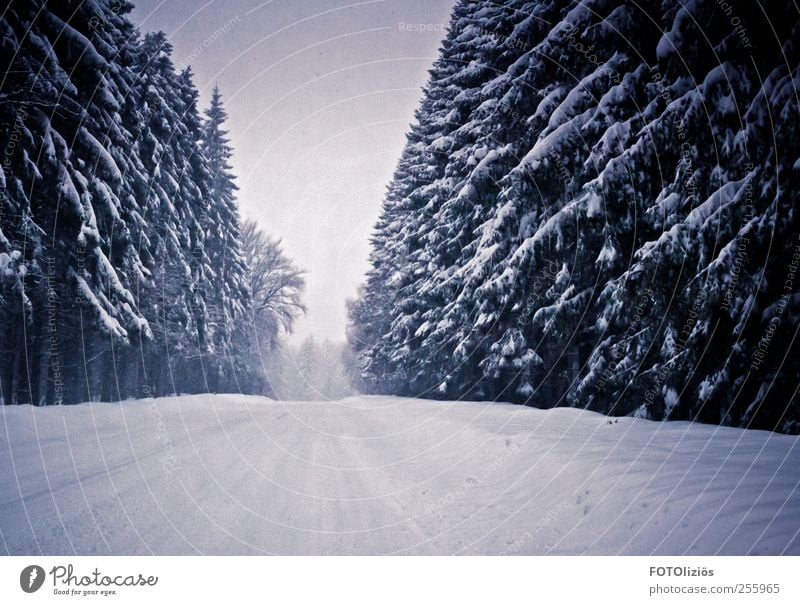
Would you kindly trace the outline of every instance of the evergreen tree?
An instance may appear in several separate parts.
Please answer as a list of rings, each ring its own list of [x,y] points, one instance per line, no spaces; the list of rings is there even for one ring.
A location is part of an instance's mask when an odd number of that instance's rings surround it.
[[[197,110],[198,94],[189,69],[177,73],[171,59],[171,48],[163,32],[141,36],[126,17],[132,5],[116,0],[67,0],[57,3],[12,1],[0,15],[0,66],[5,74],[0,85],[0,134],[5,142],[0,179],[0,397],[4,403],[52,404],[218,389],[259,391],[260,385],[250,380],[238,381],[238,375],[251,376],[243,366],[250,343],[233,339],[233,327],[242,323],[250,302],[235,195],[229,163],[231,149],[222,126],[226,117],[216,90],[205,123]]]
[[[362,359],[363,382],[371,389],[403,394],[502,399],[542,406],[568,405],[617,414],[639,413],[654,418],[681,418],[798,432],[800,415],[793,387],[800,297],[780,255],[792,256],[798,233],[796,211],[797,104],[789,99],[798,71],[798,18],[780,18],[775,33],[768,33],[776,15],[796,15],[789,3],[777,3],[767,13],[743,5],[736,16],[748,24],[748,38],[733,26],[724,6],[710,2],[618,4],[607,0],[492,3],[462,0],[457,6],[395,177],[389,188],[373,242],[372,266],[361,298],[351,304],[351,336]]]
[[[12,269],[3,282],[3,298],[11,301],[0,317],[4,332],[0,383],[4,401],[37,404],[78,401],[101,396],[118,397],[126,376],[115,373],[113,348],[127,346],[132,336],[149,336],[149,325],[137,308],[131,291],[139,282],[142,264],[132,243],[136,210],[127,179],[130,134],[120,126],[120,108],[129,90],[125,72],[117,67],[127,63],[128,39],[135,31],[124,15],[131,7],[122,3],[115,11],[110,2],[98,0],[89,2],[12,2],[2,14],[3,71],[12,77],[2,85],[2,130],[20,143],[6,149],[8,161],[4,166],[2,237]],[[95,374],[81,362],[84,358],[97,359],[92,369],[102,368],[107,392],[98,394]],[[93,27],[99,17],[108,27]]]
[[[275,395],[282,400],[337,400],[353,395],[355,391],[348,372],[348,347],[342,343],[336,343],[326,340],[319,342],[311,335],[296,347],[281,347],[280,355],[276,356],[277,362],[270,364],[271,383],[275,386]]]
[[[247,271],[241,248],[240,223],[234,178],[230,163],[232,152],[224,125],[228,117],[224,109],[219,88],[215,86],[203,126],[202,149],[208,162],[210,177],[208,211],[204,217],[204,229],[206,237],[206,248],[212,273],[209,294],[210,303],[208,309],[214,355],[211,359],[216,366],[216,374],[229,389],[236,382],[235,360],[231,365],[235,325],[245,317],[248,296]]]

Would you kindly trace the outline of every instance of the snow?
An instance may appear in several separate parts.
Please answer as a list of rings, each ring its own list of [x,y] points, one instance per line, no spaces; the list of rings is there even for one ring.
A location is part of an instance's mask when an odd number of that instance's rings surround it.
[[[693,15],[698,13],[698,5],[696,0],[690,0],[682,5],[676,14],[672,24],[672,28],[670,32],[665,32],[658,43],[656,51],[657,57],[662,60],[666,58],[672,53],[678,52],[681,47],[682,39],[681,32],[685,31],[687,24],[693,19]]]
[[[115,318],[110,315],[106,309],[109,306],[107,302],[103,302],[97,298],[91,288],[83,277],[73,272],[72,275],[76,283],[77,290],[89,304],[92,309],[95,310],[98,316],[100,326],[105,332],[116,336],[124,341],[127,341],[127,333]]]
[[[564,408],[547,411],[498,403],[442,402],[384,397],[358,397],[338,401],[286,402],[236,395],[208,395],[43,408],[3,406],[0,436],[0,533],[4,550],[12,555],[57,554],[432,554],[800,554],[799,437],[682,422],[658,423],[636,418],[611,419],[590,412]]]
[[[531,170],[537,170],[542,163],[546,161],[548,157],[557,157],[564,149],[567,145],[570,139],[576,136],[582,126],[591,116],[591,110],[587,110],[581,114],[560,125],[546,135],[539,138],[532,149],[527,153],[520,163],[521,166],[529,166]]]
[[[88,146],[98,165],[103,168],[104,174],[117,183],[122,182],[123,178],[121,173],[116,163],[106,149],[86,128],[82,127],[80,133],[84,143]]]
[[[8,254],[4,252],[0,252],[0,273],[4,274],[5,276],[9,277],[13,275],[12,262],[12,257]]]
[[[614,246],[611,242],[607,240],[604,245],[599,254],[595,262],[599,265],[608,265],[614,262],[617,258],[618,254]]]
[[[584,198],[586,202],[586,214],[587,218],[593,218],[602,216],[604,209],[604,201],[601,195],[594,189],[590,188]]]

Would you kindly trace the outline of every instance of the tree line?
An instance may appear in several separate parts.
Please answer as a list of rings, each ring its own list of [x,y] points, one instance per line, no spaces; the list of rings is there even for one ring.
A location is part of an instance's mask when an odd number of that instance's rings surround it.
[[[372,392],[452,399],[504,400],[544,407],[573,406],[616,415],[628,414],[800,432],[798,322],[800,311],[798,201],[800,121],[796,90],[800,69],[800,20],[792,3],[751,4],[540,0],[503,2],[459,0],[375,226],[370,271],[360,297],[350,305],[350,339],[361,359],[361,387]]]
[[[0,15],[0,135],[3,151],[0,179],[0,395],[5,404],[30,403],[40,405],[194,392],[270,392],[260,363],[302,310],[303,273],[283,254],[281,243],[240,219],[230,161],[232,151],[224,125],[227,118],[219,89],[214,89],[209,107],[201,113],[190,67],[177,71],[172,61],[172,48],[163,32],[141,34],[126,16],[132,5],[115,0],[12,0]]]

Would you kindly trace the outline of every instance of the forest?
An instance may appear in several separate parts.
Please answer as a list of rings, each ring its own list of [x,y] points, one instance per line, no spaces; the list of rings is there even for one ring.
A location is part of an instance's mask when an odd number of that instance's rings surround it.
[[[339,398],[358,392],[451,400],[507,401],[544,408],[571,406],[612,415],[681,420],[800,433],[798,330],[800,326],[800,231],[798,227],[800,22],[773,16],[792,13],[789,0],[771,5],[769,15],[754,3],[568,0],[457,1],[372,234],[370,268],[357,298],[349,302],[348,347],[308,340],[294,349],[281,344],[303,311],[304,272],[284,253],[281,241],[240,215],[223,94],[216,87],[204,109],[190,67],[177,69],[165,33],[141,33],[129,18],[130,3],[119,0],[46,2],[13,0],[0,18],[3,81],[0,86],[0,396],[4,403],[44,405],[192,393],[251,393],[294,399]]]
[[[501,2],[459,0],[384,201],[372,241],[371,269],[359,298],[350,304],[350,341],[360,357],[360,388],[365,391],[427,398],[513,401],[539,407],[570,406],[621,416],[687,420],[800,433],[798,320],[800,316],[800,231],[798,227],[800,28],[792,2],[734,3],[696,0],[639,2],[543,0]]]
[[[141,34],[127,16],[133,5],[121,0],[44,1],[12,0],[0,17],[0,137],[4,146],[0,176],[0,393],[3,403],[43,405],[166,395],[176,393],[234,392],[273,394],[263,364],[302,311],[303,274],[283,252],[280,241],[240,218],[222,95],[215,87],[208,108],[201,110],[190,67],[178,71],[171,58],[172,48],[163,32]]]

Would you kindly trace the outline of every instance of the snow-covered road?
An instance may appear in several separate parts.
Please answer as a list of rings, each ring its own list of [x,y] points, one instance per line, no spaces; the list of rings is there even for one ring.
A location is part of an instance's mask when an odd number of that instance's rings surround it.
[[[337,402],[275,402],[264,398],[227,395],[187,397],[39,409],[28,407],[0,407],[0,551],[15,554],[389,554],[651,554],[800,554],[800,438],[774,434],[683,423],[661,424],[625,418],[614,421],[600,415],[569,409],[543,411],[503,404],[451,403],[364,396]]]

